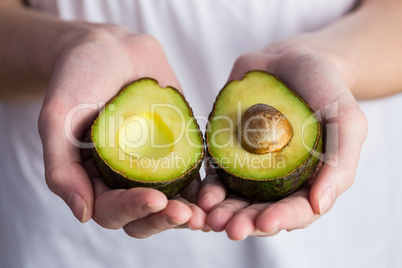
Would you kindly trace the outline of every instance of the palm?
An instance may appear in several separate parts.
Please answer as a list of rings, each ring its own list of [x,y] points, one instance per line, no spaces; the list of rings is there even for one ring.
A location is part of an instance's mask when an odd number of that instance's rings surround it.
[[[350,187],[353,181],[361,147],[366,135],[366,122],[355,100],[343,80],[336,67],[326,60],[320,57],[306,53],[296,53],[280,56],[264,53],[253,53],[241,57],[236,63],[232,72],[231,79],[240,79],[244,72],[255,69],[262,69],[276,74],[310,105],[320,115],[324,128],[328,131],[325,142],[325,154],[321,168],[302,188],[293,194],[277,202],[255,202],[229,194],[225,199],[227,191],[217,180],[217,175],[209,175],[200,192],[199,203],[201,207],[210,212],[206,222],[216,231],[226,230],[229,237],[236,240],[252,235],[266,236],[275,234],[281,230],[289,230],[306,227],[321,215],[329,210],[336,198],[344,191]]]
[[[136,237],[146,237],[158,232],[187,223],[193,228],[200,228],[204,225],[203,212],[199,208],[183,199],[169,200],[158,190],[140,188],[128,190],[110,190],[100,179],[89,150],[80,148],[77,143],[79,139],[89,143],[89,130],[92,122],[102,106],[109,100],[126,84],[138,78],[147,76],[157,79],[162,86],[170,85],[180,88],[177,80],[160,46],[155,40],[148,37],[139,36],[117,29],[118,39],[108,34],[91,36],[69,50],[58,60],[39,120],[39,129],[44,147],[44,157],[47,182],[51,190],[64,199],[78,219],[84,222],[91,218],[104,227],[113,229],[122,228],[130,235]],[[189,198],[195,194],[190,191]]]

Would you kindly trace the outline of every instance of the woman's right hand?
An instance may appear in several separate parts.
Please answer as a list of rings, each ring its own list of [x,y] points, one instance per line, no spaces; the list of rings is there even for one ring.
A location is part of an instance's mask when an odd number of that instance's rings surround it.
[[[82,141],[88,132],[92,123],[102,105],[107,102],[125,85],[141,77],[153,77],[163,86],[169,85],[180,89],[179,83],[169,63],[159,42],[151,36],[133,34],[127,29],[111,25],[97,25],[85,23],[74,32],[60,37],[64,46],[55,64],[51,81],[43,104],[38,123],[39,130],[43,145],[46,181],[50,189],[67,203],[78,220],[85,222],[92,218],[100,225],[109,229],[123,228],[128,235],[139,238],[147,237],[159,232],[184,225],[194,229],[201,229],[204,225],[206,215],[198,206],[181,197],[169,201],[164,194],[154,189],[138,188],[127,190],[111,190],[101,180],[93,162],[89,149],[82,149],[71,141]],[[196,192],[199,179],[195,181],[189,188]],[[195,192],[189,196],[196,196]]]

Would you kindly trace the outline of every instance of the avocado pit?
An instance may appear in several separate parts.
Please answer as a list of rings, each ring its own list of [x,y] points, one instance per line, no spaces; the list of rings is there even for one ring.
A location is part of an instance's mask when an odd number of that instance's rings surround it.
[[[293,134],[292,127],[287,118],[278,110],[270,105],[259,103],[248,108],[242,116],[240,124],[240,139],[242,147],[251,153],[258,154],[263,154],[277,152],[281,151],[289,142]]]

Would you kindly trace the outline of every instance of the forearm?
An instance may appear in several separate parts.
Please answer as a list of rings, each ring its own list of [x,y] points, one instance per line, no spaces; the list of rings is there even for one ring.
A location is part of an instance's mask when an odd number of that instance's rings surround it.
[[[402,32],[399,26],[402,25],[402,1],[382,0],[369,0],[362,3],[360,7],[355,11],[329,26],[305,36],[307,42],[318,49],[324,51],[334,62],[340,70],[346,82],[357,99],[366,99],[377,98],[397,93],[402,90],[402,70],[401,66],[402,58]]]
[[[10,3],[4,2],[0,3],[0,79],[1,83],[0,90],[0,98],[6,98],[36,95],[45,91],[50,80],[55,62],[68,42],[72,42],[73,36],[80,33],[80,26],[76,23],[63,21],[54,16],[38,12],[31,10],[11,1]]]
[[[349,88],[357,99],[372,99],[394,94],[402,91],[402,69],[400,64],[402,60],[402,32],[399,26],[402,25],[402,1],[384,0],[366,0],[355,10],[329,25],[316,31],[305,33],[282,40],[269,45],[262,51],[291,61],[298,60],[307,55],[316,56],[328,60],[337,67]]]

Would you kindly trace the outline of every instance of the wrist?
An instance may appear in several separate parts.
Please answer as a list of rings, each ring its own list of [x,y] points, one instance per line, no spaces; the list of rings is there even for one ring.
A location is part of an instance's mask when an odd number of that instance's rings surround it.
[[[29,57],[28,55],[30,65],[28,66],[36,77],[46,81],[50,81],[55,67],[58,61],[65,55],[77,48],[90,43],[95,44],[116,43],[122,36],[133,35],[130,31],[123,27],[113,25],[82,22],[70,22],[58,20],[53,23],[57,26],[51,28],[47,35],[42,37],[44,38],[36,44],[35,49],[31,50]],[[41,51],[44,53],[37,53],[37,51]]]

